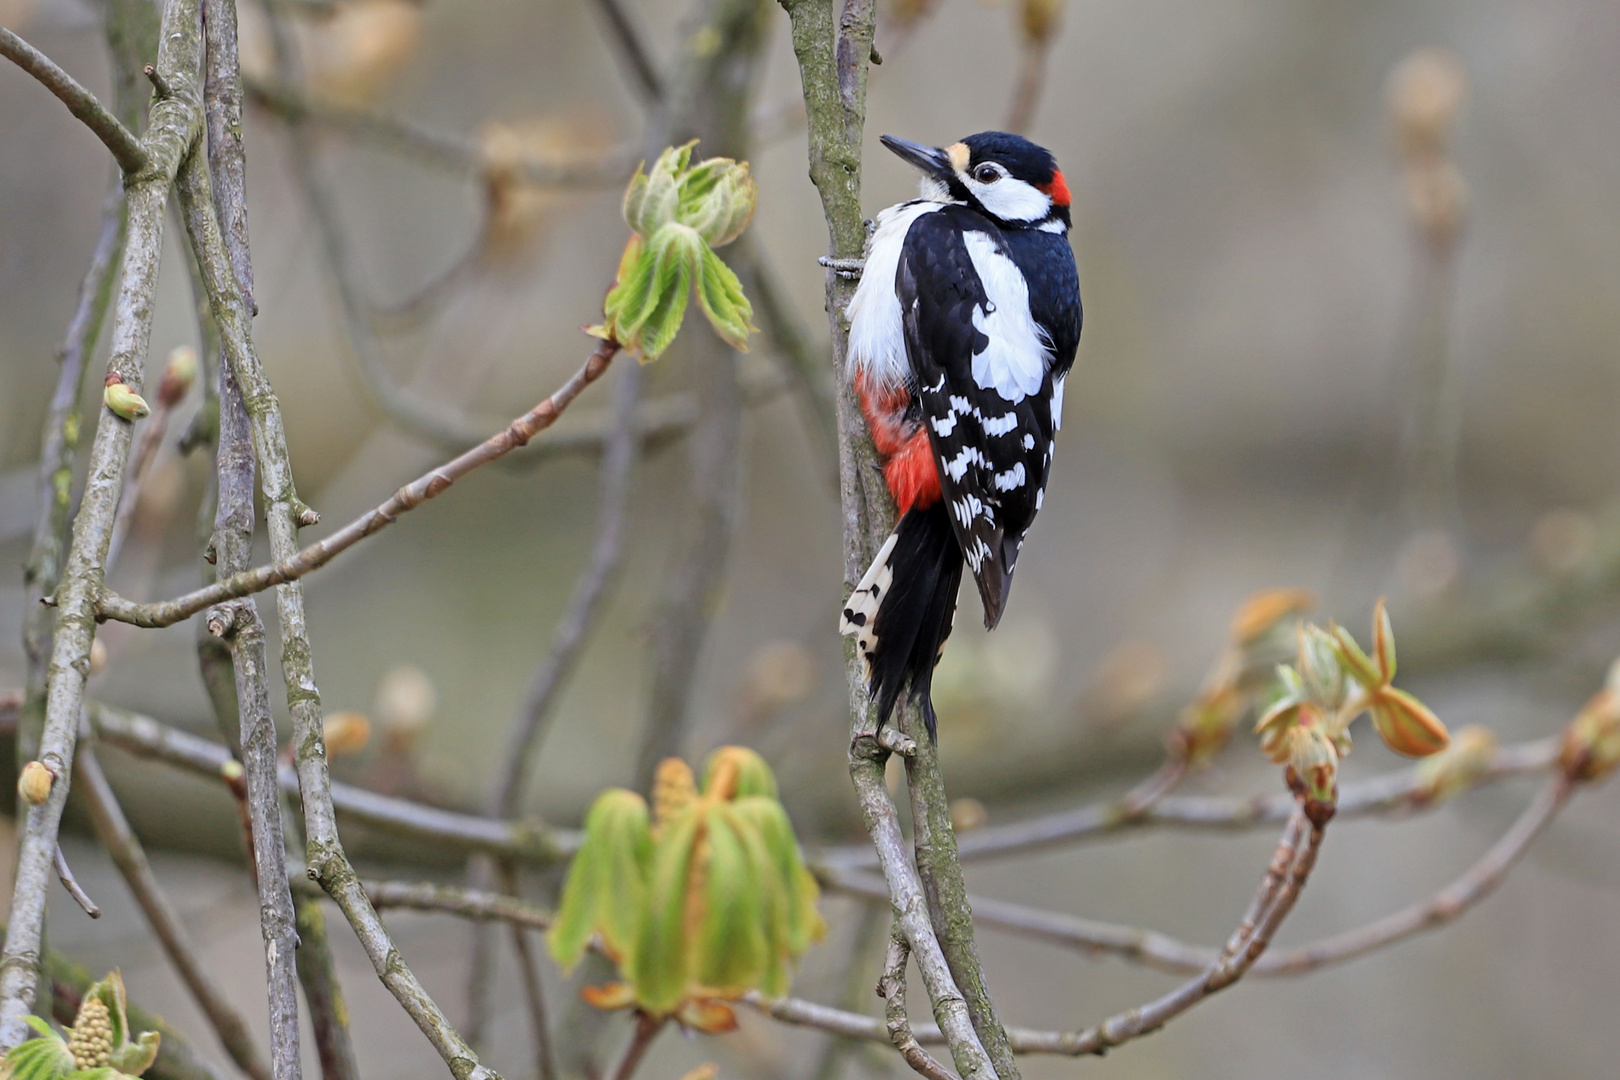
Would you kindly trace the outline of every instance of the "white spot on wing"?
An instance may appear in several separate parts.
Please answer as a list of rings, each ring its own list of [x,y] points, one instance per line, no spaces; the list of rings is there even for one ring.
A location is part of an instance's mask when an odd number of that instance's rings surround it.
[[[1003,415],[985,419],[982,426],[985,433],[991,436],[1001,436],[1013,430],[1018,425],[1018,418],[1016,412],[1009,411]]]
[[[930,422],[936,433],[942,437],[950,437],[957,423],[957,417],[954,413],[942,417],[932,418]]]
[[[1023,445],[1026,450],[1034,448],[1035,442],[1033,434],[1026,432],[1023,439]]]
[[[969,464],[977,464],[982,467],[987,467],[988,463],[978,448],[973,446],[966,446],[955,457],[945,463],[945,468],[953,482],[960,481]]]
[[[993,478],[993,486],[999,491],[1009,491],[1022,486],[1026,478],[1025,465],[1021,462],[1017,462],[1013,468],[1005,472],[996,474]]]
[[[1050,401],[1050,415],[1054,432],[1059,430],[1061,426],[1066,376],[1054,379],[1052,394]]]
[[[989,301],[986,311],[973,310],[973,324],[988,340],[986,347],[972,358],[972,375],[978,387],[994,391],[1013,404],[1039,391],[1051,358],[1049,345],[1029,309],[1027,284],[1010,257],[997,249],[996,242],[986,233],[970,230],[963,233],[965,246]]]

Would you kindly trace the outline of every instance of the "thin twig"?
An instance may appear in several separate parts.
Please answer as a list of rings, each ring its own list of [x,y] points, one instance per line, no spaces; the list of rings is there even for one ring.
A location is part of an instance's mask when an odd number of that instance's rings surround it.
[[[389,881],[366,881],[363,886],[372,903],[379,909],[396,908],[440,912],[480,921],[499,921],[526,928],[540,930],[549,929],[553,917],[551,912],[527,903],[517,897],[438,884]]]
[[[1422,932],[1450,923],[1492,893],[1530,845],[1555,818],[1574,790],[1574,783],[1562,774],[1551,779],[1532,803],[1477,863],[1428,899],[1354,930],[1264,958],[1254,968],[1256,974],[1283,976],[1305,973],[1326,965],[1357,958]]]
[[[488,167],[488,157],[476,141],[461,136],[434,131],[415,122],[308,98],[284,81],[280,84],[248,79],[244,85],[253,102],[289,124],[310,122],[403,156],[414,163],[437,168],[469,178],[482,178]],[[627,180],[636,162],[628,149],[619,148],[591,157],[577,152],[555,158],[525,157],[515,164],[516,176],[528,185],[584,187],[612,186]]]
[[[1364,926],[1261,958],[1250,971],[1253,976],[1281,977],[1298,975],[1356,958],[1453,921],[1491,893],[1534,840],[1556,816],[1573,789],[1562,773],[1553,778],[1508,830],[1471,868],[1427,899]],[[1178,974],[1196,973],[1212,963],[1218,951],[1138,927],[1103,922],[971,894],[968,898],[976,924],[1094,954],[1114,956],[1161,971]],[[888,891],[882,879],[859,871],[823,870],[820,878],[827,888],[886,902]]]
[[[646,104],[656,104],[664,100],[665,92],[662,80],[641,38],[619,0],[594,0],[594,6],[601,14],[608,26],[611,38],[621,59],[629,69],[635,86]]]
[[[146,169],[151,162],[147,148],[91,93],[46,56],[8,29],[0,26],[0,54],[10,59],[49,90],[103,142],[126,174],[133,175]]]
[[[642,376],[639,365],[627,365],[613,391],[611,430],[601,471],[596,529],[589,562],[576,584],[567,610],[554,631],[549,651],[534,673],[509,737],[501,776],[491,808],[496,816],[512,817],[518,814],[533,755],[562,691],[577,662],[590,629],[596,621],[620,565],[624,543],[624,521],[639,434],[635,421]]]
[[[115,565],[139,504],[143,489],[167,433],[172,411],[168,404],[160,399],[143,425],[142,436],[126,469],[125,485],[116,516],[106,562],[109,568]]]
[[[59,824],[71,782],[71,768],[95,628],[94,606],[103,584],[106,552],[131,440],[131,425],[107,409],[100,411],[85,488],[59,588],[40,757],[58,778],[44,803],[31,809],[20,830],[9,930],[0,968],[0,1051],[7,1051],[30,1033],[25,1022],[38,987],[45,898],[53,868]],[[164,11],[157,63],[177,92],[153,105],[145,141],[146,167],[126,180],[130,228],[115,311],[110,371],[138,392],[148,349],[164,223],[164,208],[169,185],[201,128],[198,75],[200,41],[197,0],[170,0]]]
[[[1157,772],[1122,796],[1009,824],[981,829],[958,840],[963,861],[1006,857],[1094,839],[1126,829],[1153,826],[1231,831],[1252,829],[1286,820],[1294,801],[1286,792],[1245,797],[1168,795],[1144,802],[1143,794],[1166,778]],[[1432,804],[1420,768],[1413,766],[1342,786],[1337,817],[1341,819],[1424,809]],[[1474,780],[1477,785],[1545,772],[1557,763],[1559,740],[1555,736],[1502,747],[1491,765]],[[822,850],[815,861],[821,865],[843,868],[874,868],[877,860],[869,847],[853,845]]]
[[[531,1028],[535,1045],[536,1070],[539,1080],[554,1080],[556,1073],[552,1052],[549,1024],[543,989],[537,963],[531,948],[526,929],[513,924],[509,929],[510,939],[517,956],[524,985],[525,995],[531,1013]]]
[[[906,937],[899,925],[892,927],[883,974],[877,986],[877,995],[885,1000],[886,1025],[891,1041],[912,1070],[930,1080],[956,1080],[948,1070],[924,1050],[914,1037],[906,1009],[906,970],[910,952]]]
[[[92,746],[82,741],[77,751],[80,787],[98,838],[109,853],[169,959],[232,1060],[251,1078],[262,1080],[271,1076],[244,1018],[234,1008],[201,961],[179,915],[163,891],[101,767]]]
[[[629,1080],[643,1059],[646,1053],[666,1023],[666,1018],[656,1018],[637,1010],[635,1014],[635,1029],[615,1064],[605,1075],[605,1080]]]
[[[1057,1032],[1008,1027],[1010,1049],[1019,1054],[1057,1054],[1071,1056],[1103,1053],[1122,1042],[1150,1033],[1243,976],[1260,957],[1279,925],[1292,909],[1311,872],[1323,837],[1323,828],[1307,822],[1303,810],[1289,820],[1250,907],[1224,949],[1195,978],[1153,1002],[1119,1014],[1098,1025],[1080,1032]],[[871,1041],[890,1041],[885,1023],[877,1019],[797,999],[768,999],[754,992],[741,999],[746,1004],[778,1020]],[[930,1025],[913,1030],[919,1044],[937,1045],[947,1041],[940,1030]]]
[[[298,580],[364,539],[393,524],[400,516],[439,494],[472,471],[511,452],[553,423],[582,390],[602,375],[620,346],[615,342],[602,342],[562,387],[485,442],[402,487],[388,500],[320,541],[269,564],[240,573],[172,600],[138,605],[108,592],[102,595],[99,617],[146,627],[160,627],[174,624],[214,605]]]
[[[60,882],[86,915],[93,919],[100,919],[101,909],[88,895],[77,882],[59,844],[54,855],[54,867]]]
[[[506,859],[538,867],[557,865],[580,846],[578,831],[554,828],[539,822],[501,821],[445,810],[335,782],[330,797],[337,811],[353,821],[392,835],[443,845],[462,851],[484,851]],[[228,747],[163,724],[151,718],[97,702],[88,703],[89,716],[100,739],[132,753],[178,766],[192,773],[222,783],[233,759]],[[283,791],[297,794],[298,782],[294,768],[282,764],[278,775]]]

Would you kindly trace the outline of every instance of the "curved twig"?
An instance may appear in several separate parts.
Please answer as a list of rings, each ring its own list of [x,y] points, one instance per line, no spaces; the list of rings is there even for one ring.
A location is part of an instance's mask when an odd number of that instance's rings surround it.
[[[49,90],[103,142],[126,174],[136,174],[147,168],[151,160],[146,148],[95,96],[45,55],[8,29],[0,26],[0,54],[10,59]]]

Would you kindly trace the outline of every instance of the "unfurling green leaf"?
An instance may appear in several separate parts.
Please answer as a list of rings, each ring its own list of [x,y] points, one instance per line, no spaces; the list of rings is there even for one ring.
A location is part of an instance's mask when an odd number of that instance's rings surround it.
[[[687,917],[692,875],[699,870],[695,851],[703,822],[702,805],[696,802],[664,826],[653,854],[646,907],[637,944],[625,973],[634,986],[637,1001],[646,1011],[662,1015],[673,1011],[688,994],[692,968],[692,936],[688,931]]]
[[[587,817],[584,839],[565,884],[560,907],[547,939],[554,959],[567,972],[579,961],[593,934],[599,935],[604,947],[613,958],[625,958],[638,942],[652,854],[647,805],[638,794],[620,789],[611,789],[599,795]]]
[[[635,234],[622,256],[616,281],[604,300],[604,322],[589,331],[617,342],[647,363],[661,355],[675,338],[685,314],[689,292],[695,287],[703,312],[718,334],[735,348],[746,349],[753,311],[735,274],[714,255],[713,248],[733,241],[751,220],[758,194],[747,164],[716,157],[691,166],[692,143],[664,151],[650,169],[639,169],[626,190],[623,215]]]
[[[767,763],[752,749],[722,746],[706,762],[700,789],[686,763],[674,758],[660,764],[653,785],[658,818],[652,830],[634,944],[614,954],[625,983],[588,989],[587,1000],[601,1008],[637,1007],[652,1016],[674,1016],[697,1030],[720,1032],[735,1026],[735,1018],[727,1003],[755,989],[776,997],[787,993],[792,962],[826,930],[816,908],[818,886],[802,862],[790,820],[776,797],[776,780]],[[572,866],[551,943],[559,959],[576,960],[594,932],[606,938],[599,918],[582,916],[576,908],[604,881],[599,809],[610,797],[621,805],[637,797],[628,792],[609,792],[600,797],[587,824],[586,839]]]
[[[752,308],[735,273],[711,249],[705,249],[702,254],[701,273],[698,284],[698,298],[703,311],[717,334],[730,345],[741,351],[747,351],[748,337],[756,329],[751,325]]]
[[[709,861],[703,878],[703,910],[696,943],[694,975],[699,986],[715,997],[735,998],[763,981],[767,959],[767,916],[769,908],[762,852],[753,852],[742,837],[726,803],[710,803],[705,812]]]

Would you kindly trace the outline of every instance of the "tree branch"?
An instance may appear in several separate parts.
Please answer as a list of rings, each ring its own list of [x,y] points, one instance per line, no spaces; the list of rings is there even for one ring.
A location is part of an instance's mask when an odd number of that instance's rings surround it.
[[[10,59],[49,90],[104,143],[126,175],[143,172],[151,163],[147,148],[108,110],[85,88],[46,56],[8,29],[0,25],[0,54]]]
[[[508,822],[467,815],[378,794],[346,784],[333,783],[330,797],[336,810],[357,823],[403,838],[441,844],[463,851],[482,851],[539,868],[559,864],[578,848],[581,839],[578,831],[557,829],[538,822]],[[102,741],[139,756],[160,760],[222,784],[233,757],[228,748],[138,714],[93,701],[88,706],[91,722]],[[298,793],[297,775],[291,766],[283,764],[278,775],[283,791]]]
[[[39,757],[58,777],[45,803],[31,809],[20,831],[10,930],[0,962],[0,1051],[9,1050],[29,1033],[22,1018],[29,1013],[39,981],[45,896],[52,870],[61,814],[71,782],[71,768],[95,628],[94,606],[102,586],[107,550],[131,439],[131,424],[103,408],[91,454],[88,478],[57,596],[57,612]],[[200,40],[197,0],[171,0],[165,9],[157,64],[176,92],[152,106],[144,168],[126,179],[129,214],[129,236],[115,311],[110,371],[138,392],[148,349],[169,184],[200,129],[198,70]]]
[[[202,964],[178,914],[162,890],[141,846],[100,766],[92,746],[82,742],[78,748],[79,789],[84,798],[98,839],[109,853],[169,959],[232,1060],[253,1080],[263,1080],[271,1076],[244,1020]]]
[[[268,564],[236,574],[173,600],[138,605],[108,592],[102,594],[98,617],[146,627],[170,626],[211,606],[298,580],[365,538],[393,524],[400,516],[439,494],[472,471],[513,451],[552,424],[585,387],[601,376],[620,347],[616,342],[602,342],[568,381],[552,395],[482,443],[398,490],[391,498],[324,539]],[[309,509],[299,503],[299,524],[311,524]]]
[[[1143,796],[1163,780],[1158,772],[1120,797],[1040,816],[1020,822],[984,828],[959,839],[959,852],[964,861],[1007,857],[1090,840],[1132,828],[1155,826],[1227,831],[1246,830],[1287,820],[1294,800],[1286,793],[1241,797],[1172,796],[1144,800]],[[1422,809],[1432,804],[1419,766],[1413,766],[1342,786],[1337,817],[1341,819]],[[1544,772],[1557,764],[1559,743],[1556,736],[1500,748],[1493,764],[1473,780],[1478,785]],[[815,859],[819,865],[844,869],[876,867],[876,855],[864,844],[822,850]]]
[[[955,1080],[951,1073],[920,1046],[913,1034],[906,1008],[906,970],[910,952],[905,934],[897,925],[892,928],[883,974],[877,986],[877,995],[885,1000],[886,1025],[891,1041],[912,1070],[930,1080]]]
[[[339,904],[383,981],[460,1080],[495,1080],[499,1075],[482,1065],[405,964],[360,887],[338,836],[324,744],[318,688],[314,676],[301,587],[293,580],[277,589],[278,620],[282,637],[282,668],[294,730],[295,758],[304,813],[309,873]],[[245,301],[236,282],[213,211],[206,170],[194,165],[184,173],[180,190],[192,239],[230,366],[241,385],[250,420],[273,557],[284,562],[297,556],[297,530],[310,512],[296,494],[279,405],[253,349]],[[517,422],[508,433],[516,438],[522,431]],[[419,504],[425,492],[409,497]]]

